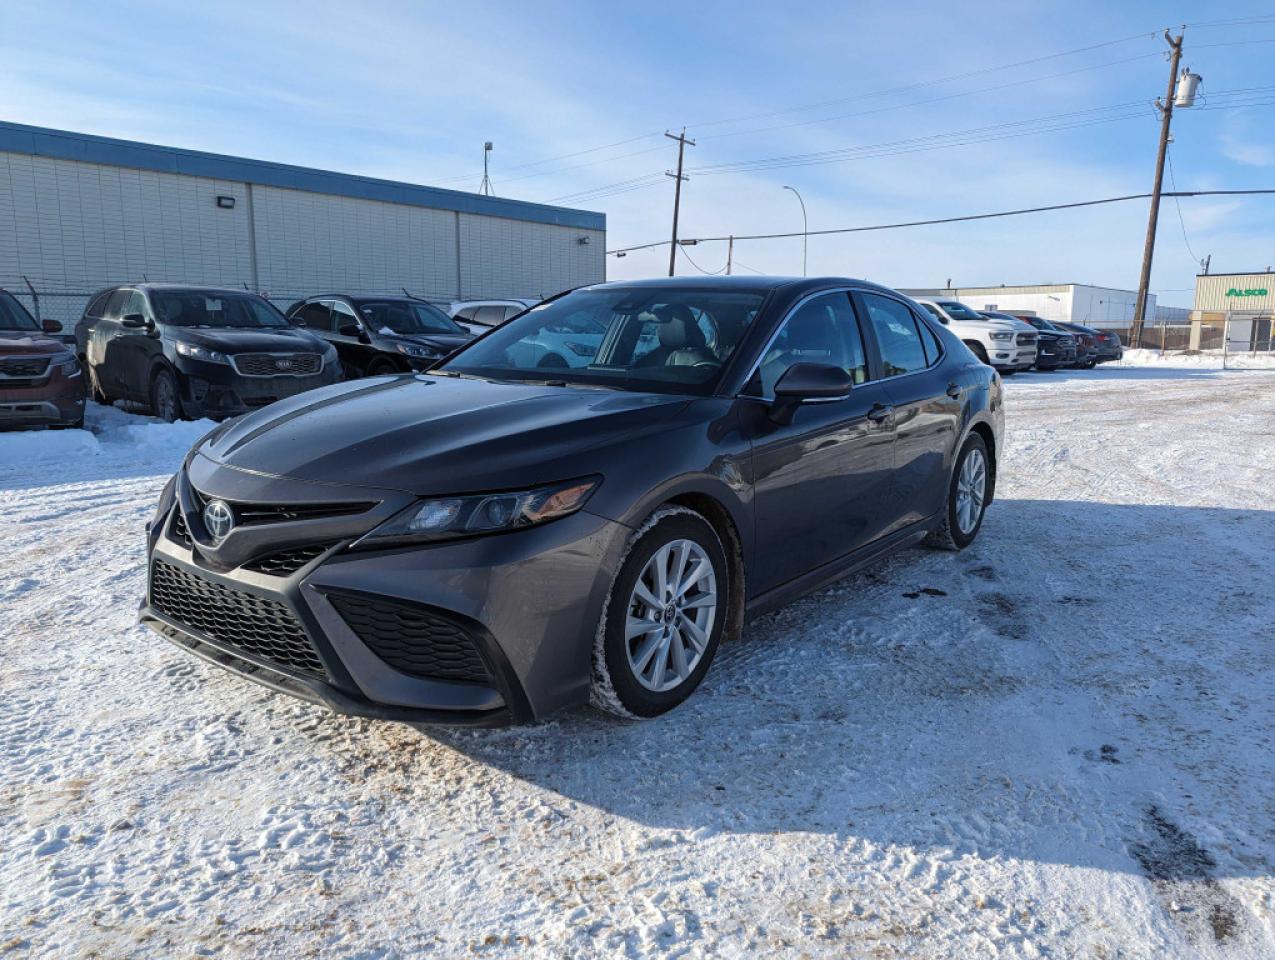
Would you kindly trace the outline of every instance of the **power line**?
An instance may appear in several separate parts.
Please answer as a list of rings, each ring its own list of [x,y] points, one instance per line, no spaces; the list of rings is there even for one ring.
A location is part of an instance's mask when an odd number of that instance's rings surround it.
[[[1180,199],[1176,194],[1176,184],[1171,153],[1171,149],[1166,151],[1166,157],[1171,186],[1173,187],[1173,197],[1180,225],[1184,243],[1192,260],[1199,263],[1200,259],[1195,254],[1190,245],[1180,204]]]
[[[950,217],[853,227],[825,229],[807,232],[791,232],[745,235],[739,234],[692,238],[697,243],[728,241],[732,235],[735,240],[787,239],[806,235],[814,236],[875,231],[983,220],[1111,204],[1149,198],[1151,193],[1139,193],[1099,199]],[[1275,195],[1275,188],[1263,189],[1181,191],[1164,192],[1162,196],[1183,197],[1257,195]],[[609,250],[607,254],[625,253],[662,246],[669,241],[663,240]]]
[[[705,275],[714,276],[723,274],[726,269],[725,265],[720,270],[712,271],[706,270],[693,260],[687,251],[685,246],[679,244],[679,249],[682,255],[696,270]]]

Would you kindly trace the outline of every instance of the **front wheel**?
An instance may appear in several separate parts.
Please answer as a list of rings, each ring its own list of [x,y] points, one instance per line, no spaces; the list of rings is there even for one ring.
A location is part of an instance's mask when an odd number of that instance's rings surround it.
[[[951,478],[943,522],[929,537],[929,544],[945,549],[960,550],[972,543],[980,530],[991,485],[991,466],[985,442],[979,434],[972,432],[959,452]]]
[[[989,357],[984,347],[976,341],[965,341],[966,344],[982,364],[990,365]]]
[[[167,422],[174,422],[183,418],[177,382],[173,373],[165,367],[161,367],[156,373],[152,381],[150,396],[150,408],[153,415]]]
[[[605,712],[628,718],[652,718],[684,702],[699,685],[715,654],[728,616],[729,572],[722,542],[711,525],[699,514],[683,507],[669,507],[657,511],[633,538],[616,577],[600,621],[594,651],[591,703]]]

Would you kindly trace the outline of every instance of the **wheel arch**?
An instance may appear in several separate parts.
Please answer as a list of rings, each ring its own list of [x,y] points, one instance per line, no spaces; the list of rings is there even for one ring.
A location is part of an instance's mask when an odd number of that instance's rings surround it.
[[[686,491],[669,498],[657,507],[678,506],[692,510],[703,517],[715,531],[722,543],[730,569],[729,573],[730,593],[728,604],[728,616],[722,640],[738,638],[742,631],[746,598],[746,573],[743,555],[743,543],[735,520],[727,506],[711,494],[701,491]]]
[[[985,421],[979,420],[972,424],[967,435],[977,433],[983,441],[987,451],[989,464],[988,493],[986,502],[990,504],[994,498],[995,492],[998,468],[998,453],[996,443],[995,433],[990,424]]]

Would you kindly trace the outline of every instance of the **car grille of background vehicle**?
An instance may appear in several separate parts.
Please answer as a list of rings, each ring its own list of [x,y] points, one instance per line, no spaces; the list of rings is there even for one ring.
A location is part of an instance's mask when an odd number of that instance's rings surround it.
[[[284,354],[266,353],[239,353],[232,356],[235,367],[241,375],[255,377],[298,376],[317,374],[322,369],[321,355],[310,353]]]
[[[8,378],[30,378],[34,379],[42,377],[47,371],[50,361],[49,357],[20,357],[0,359],[0,376]]]
[[[321,679],[326,679],[326,672],[300,622],[284,604],[206,580],[157,559],[151,569],[151,603],[155,610],[221,644],[256,656],[291,672]]]
[[[479,683],[490,683],[491,677],[472,638],[461,626],[420,606],[351,594],[331,592],[324,594],[362,642],[391,667],[410,675],[433,679]]]

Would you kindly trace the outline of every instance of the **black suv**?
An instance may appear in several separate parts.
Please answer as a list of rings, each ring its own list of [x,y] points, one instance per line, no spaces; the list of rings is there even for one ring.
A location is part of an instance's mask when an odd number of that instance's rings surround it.
[[[311,297],[293,304],[288,311],[289,319],[328,341],[338,352],[347,379],[427,369],[471,339],[472,335],[438,308],[428,302],[408,296],[357,296],[331,294]]]
[[[341,371],[335,349],[313,334],[291,327],[281,312],[262,296],[241,290],[150,283],[109,288],[93,296],[75,330],[76,350],[88,374],[93,398],[106,404],[120,398],[148,404],[155,415],[167,420],[206,417],[218,419],[246,412],[310,389],[339,381]]]

